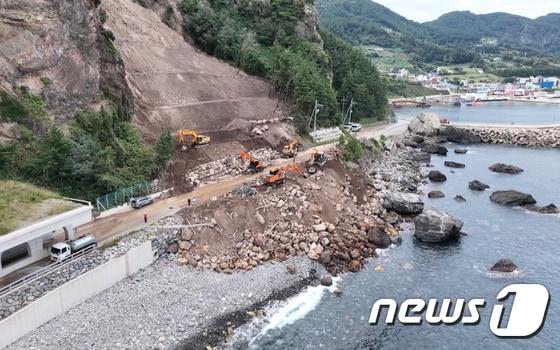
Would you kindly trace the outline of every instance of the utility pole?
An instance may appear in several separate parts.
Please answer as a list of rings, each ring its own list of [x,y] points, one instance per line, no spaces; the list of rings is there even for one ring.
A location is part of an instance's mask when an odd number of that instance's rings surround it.
[[[343,121],[343,126],[346,122],[346,121],[348,117],[348,123],[352,122],[351,121],[351,116],[353,112],[353,106],[354,106],[358,103],[355,103],[353,97],[350,102],[350,104],[345,114]]]
[[[312,115],[309,121],[308,126],[308,128],[313,120],[314,125],[314,129],[312,130],[316,131],[317,129],[317,115],[319,112],[321,107],[325,106],[323,105],[318,103],[318,102],[316,99]]]
[[[355,103],[354,102],[353,98],[352,98],[350,103],[349,110],[349,119],[348,123],[351,123],[351,119],[353,111],[353,107]]]

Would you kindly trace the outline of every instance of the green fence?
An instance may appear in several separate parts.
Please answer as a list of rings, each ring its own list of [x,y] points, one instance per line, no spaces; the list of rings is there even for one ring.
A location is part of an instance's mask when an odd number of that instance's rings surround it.
[[[144,183],[139,183],[126,188],[119,189],[118,191],[99,197],[98,197],[96,201],[97,211],[100,212],[122,205],[129,202],[131,198],[148,195],[153,192],[152,185],[148,182],[142,182]]]

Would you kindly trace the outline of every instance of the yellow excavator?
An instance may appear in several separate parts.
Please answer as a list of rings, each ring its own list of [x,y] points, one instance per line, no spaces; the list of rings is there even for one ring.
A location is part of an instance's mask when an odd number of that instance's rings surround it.
[[[199,135],[196,131],[187,129],[180,129],[177,133],[177,139],[179,143],[183,146],[198,147],[210,144],[210,137],[203,135]],[[190,137],[190,143],[189,145],[186,139],[188,137]]]
[[[288,144],[284,146],[282,152],[282,156],[285,158],[291,158],[295,156],[300,149],[301,145],[301,143],[296,139],[292,139]]]
[[[316,173],[318,167],[320,167],[324,166],[327,162],[327,158],[324,152],[320,151],[316,149],[313,149],[311,156],[306,165],[307,165],[307,173],[312,174]]]

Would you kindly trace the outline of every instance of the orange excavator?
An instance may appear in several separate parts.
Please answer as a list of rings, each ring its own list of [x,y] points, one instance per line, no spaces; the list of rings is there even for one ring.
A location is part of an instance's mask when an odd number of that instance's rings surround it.
[[[240,151],[240,158],[248,163],[247,171],[253,173],[255,173],[263,171],[266,166],[265,164],[260,161],[256,159],[246,152],[242,151]]]
[[[199,135],[196,131],[187,129],[180,129],[177,133],[177,139],[179,143],[183,146],[198,147],[206,145],[210,143],[210,137],[203,135]],[[190,136],[191,140],[189,145],[187,145],[186,138]]]
[[[272,169],[269,173],[264,180],[266,185],[277,185],[285,183],[287,179],[287,174],[294,173],[298,173],[303,175],[300,168],[297,164],[288,164],[287,166]]]
[[[282,151],[282,156],[286,158],[291,158],[295,156],[300,149],[301,145],[301,144],[297,139],[293,139],[286,145],[285,145]]]

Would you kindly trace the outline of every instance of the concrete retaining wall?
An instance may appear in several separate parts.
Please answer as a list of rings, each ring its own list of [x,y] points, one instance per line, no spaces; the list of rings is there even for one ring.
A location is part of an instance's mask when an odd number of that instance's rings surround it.
[[[320,129],[313,132],[308,133],[313,138],[313,142],[320,143],[337,140],[343,132],[337,127],[333,127],[335,128],[324,129]]]
[[[138,247],[132,249],[124,255],[110,261],[80,276],[53,290],[29,305],[10,316],[0,322],[0,348],[5,347],[54,318],[61,315],[70,309],[102,291],[112,286],[116,283],[139,270],[148,266],[153,262],[152,245],[149,241]]]

